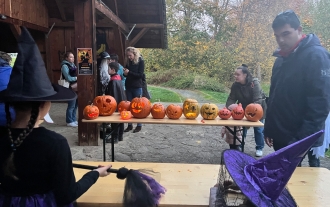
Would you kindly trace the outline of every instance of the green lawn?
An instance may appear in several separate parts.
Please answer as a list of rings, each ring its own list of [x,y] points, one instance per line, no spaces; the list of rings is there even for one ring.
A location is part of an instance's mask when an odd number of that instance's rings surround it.
[[[326,156],[330,158],[330,151],[329,149],[326,153]]]
[[[216,103],[226,103],[228,96],[228,94],[226,93],[211,91],[210,91],[203,90],[199,91],[204,98],[212,100]]]
[[[169,90],[155,87],[151,86],[148,86],[148,91],[150,92],[151,96],[151,100],[150,100],[152,103],[157,102],[169,102],[180,103],[183,98],[181,97],[176,93]]]

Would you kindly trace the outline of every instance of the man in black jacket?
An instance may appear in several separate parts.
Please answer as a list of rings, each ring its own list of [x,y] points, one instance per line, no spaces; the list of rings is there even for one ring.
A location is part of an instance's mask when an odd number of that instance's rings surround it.
[[[266,144],[276,150],[278,150],[290,144],[306,137],[320,130],[324,129],[325,122],[330,109],[330,56],[326,49],[322,47],[319,40],[315,34],[304,35],[298,17],[292,10],[288,10],[277,15],[272,25],[279,48],[273,55],[277,57],[272,70],[271,85],[266,116],[267,117],[264,128],[264,135]],[[309,153],[309,165],[315,167],[319,166],[319,161]],[[314,145],[313,147],[321,146],[323,142],[323,135]]]

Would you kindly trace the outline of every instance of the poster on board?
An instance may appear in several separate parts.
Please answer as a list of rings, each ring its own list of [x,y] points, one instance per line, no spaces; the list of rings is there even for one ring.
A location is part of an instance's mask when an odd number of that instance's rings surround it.
[[[78,68],[78,75],[93,75],[93,59],[92,48],[77,48],[77,52]]]

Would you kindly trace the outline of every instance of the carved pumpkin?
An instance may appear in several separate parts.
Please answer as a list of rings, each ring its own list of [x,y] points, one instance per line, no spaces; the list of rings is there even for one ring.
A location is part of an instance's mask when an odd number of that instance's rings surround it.
[[[88,105],[84,108],[83,113],[84,118],[90,120],[96,119],[99,115],[99,111],[98,107],[97,107],[92,104],[90,105]]]
[[[197,100],[193,99],[186,99],[183,104],[183,112],[184,116],[188,119],[193,119],[197,118],[199,114],[199,109],[200,111],[199,106]]]
[[[225,107],[224,108],[220,110],[218,114],[220,118],[226,120],[230,118],[231,116],[231,111],[229,110]]]
[[[151,104],[149,100],[147,98],[143,97],[137,97],[133,99],[132,100],[130,106],[130,110],[132,114],[135,118],[145,118],[150,114],[151,108]]]
[[[154,119],[163,119],[165,116],[165,107],[163,105],[159,103],[155,103],[152,107],[151,109],[151,113]]]
[[[260,104],[252,103],[253,104],[249,104],[245,109],[245,116],[247,120],[255,122],[259,121],[263,116],[263,109],[261,105]]]
[[[116,111],[117,107],[117,103],[115,99],[111,96],[107,95],[101,95],[103,96],[98,96],[94,98],[93,104],[98,107],[99,110],[99,114],[102,116],[109,116],[113,114]]]
[[[202,117],[206,120],[212,120],[216,119],[216,118],[218,115],[219,110],[217,106],[214,104],[210,103],[206,103],[204,104],[203,104],[200,111]]]
[[[182,106],[171,104],[167,106],[166,110],[166,114],[169,119],[178,119],[182,116],[183,110],[181,107]]]
[[[118,112],[121,112],[125,110],[128,111],[130,111],[130,103],[132,102],[128,101],[121,101],[118,105]]]
[[[120,112],[120,115],[121,119],[126,120],[131,119],[132,115],[130,111],[128,111],[124,110]]]
[[[235,107],[232,111],[232,115],[233,119],[238,120],[240,120],[244,118],[244,108],[243,110],[242,106],[240,102],[237,107]]]

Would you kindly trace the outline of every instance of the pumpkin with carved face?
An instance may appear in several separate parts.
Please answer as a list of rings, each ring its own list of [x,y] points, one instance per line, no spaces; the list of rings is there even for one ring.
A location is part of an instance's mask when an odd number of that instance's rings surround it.
[[[84,109],[83,111],[83,115],[85,119],[90,120],[96,119],[99,115],[99,111],[98,107],[97,107],[92,104],[91,105],[87,105]]]
[[[182,116],[183,110],[181,107],[182,106],[171,104],[167,106],[166,110],[166,114],[169,119],[178,119]]]
[[[199,109],[200,111],[199,106],[197,100],[193,99],[186,99],[183,104],[183,112],[184,116],[188,119],[194,119],[198,117],[199,115]]]
[[[120,115],[121,119],[126,120],[131,119],[132,115],[130,111],[128,111],[124,110],[120,112]]]
[[[245,109],[245,116],[247,120],[255,122],[260,121],[258,120],[262,119],[263,115],[263,109],[261,105],[260,104],[252,103],[248,105]]]
[[[133,117],[138,118],[145,118],[150,114],[151,110],[151,104],[149,100],[147,98],[143,97],[137,97],[133,99],[132,100],[130,106],[130,110],[133,116]]]
[[[109,116],[113,114],[116,111],[117,107],[117,103],[115,99],[111,96],[107,95],[101,95],[103,96],[98,96],[93,100],[93,104],[98,107],[99,111],[99,114],[102,116]]]
[[[203,119],[208,120],[212,120],[216,119],[216,118],[218,115],[219,110],[217,106],[217,105],[210,103],[207,103],[203,104],[200,111],[201,111],[200,113],[203,118]]]
[[[121,101],[118,105],[118,112],[121,112],[125,110],[128,111],[130,111],[130,103],[132,102],[128,101]]]
[[[221,119],[226,120],[230,118],[231,116],[231,111],[229,110],[225,107],[224,108],[220,110],[218,114]]]
[[[151,109],[151,113],[154,119],[163,119],[165,116],[165,107],[163,105],[159,103],[155,103],[152,107]]]
[[[244,110],[240,102],[232,111],[232,115],[233,119],[238,120],[242,120],[244,117]]]

